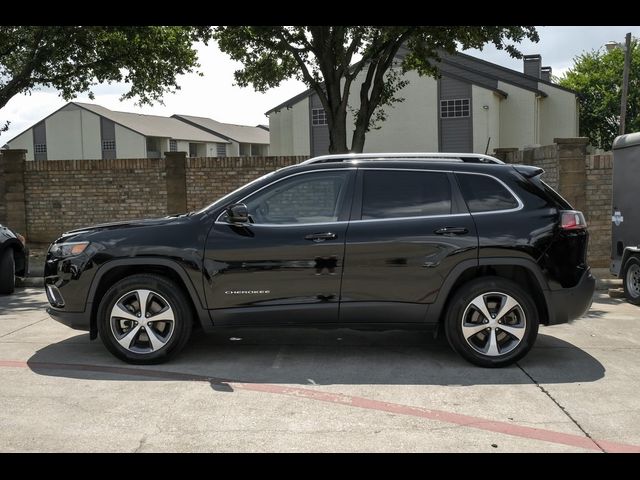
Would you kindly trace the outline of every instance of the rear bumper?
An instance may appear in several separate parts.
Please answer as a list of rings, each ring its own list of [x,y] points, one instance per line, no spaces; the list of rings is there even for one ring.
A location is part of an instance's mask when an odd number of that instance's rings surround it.
[[[68,312],[59,310],[49,307],[46,312],[55,320],[73,329],[86,331],[90,331],[90,314],[83,312]]]
[[[554,291],[548,291],[549,319],[549,325],[566,323],[581,317],[588,311],[592,303],[596,282],[589,267],[584,273],[577,285],[572,288],[566,288]]]

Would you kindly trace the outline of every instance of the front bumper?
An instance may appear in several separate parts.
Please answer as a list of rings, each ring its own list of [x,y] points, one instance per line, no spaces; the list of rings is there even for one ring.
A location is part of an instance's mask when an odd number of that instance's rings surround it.
[[[73,329],[86,331],[90,331],[90,314],[83,312],[69,312],[58,310],[49,306],[46,311],[53,319]]]
[[[596,281],[591,272],[589,267],[584,273],[577,285],[572,288],[565,288],[547,292],[547,301],[549,309],[549,325],[566,323],[581,317],[588,311],[592,303],[594,291],[595,291]]]

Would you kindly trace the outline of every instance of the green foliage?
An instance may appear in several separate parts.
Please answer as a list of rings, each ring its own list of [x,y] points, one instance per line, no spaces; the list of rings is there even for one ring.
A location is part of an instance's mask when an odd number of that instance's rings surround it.
[[[350,151],[362,152],[366,132],[387,118],[383,108],[403,100],[397,95],[408,83],[400,73],[415,69],[420,75],[437,75],[438,51],[454,52],[458,49],[481,48],[490,42],[500,49],[504,49],[513,56],[521,56],[514,44],[527,38],[538,42],[538,36],[534,27],[528,26],[264,26],[222,26],[215,29],[214,36],[218,41],[221,50],[244,65],[234,73],[236,81],[241,87],[251,85],[258,91],[263,92],[278,85],[287,78],[295,78],[304,82],[317,93],[326,111],[330,135],[330,152],[335,153],[347,151],[346,118],[349,103],[354,104],[355,126]],[[406,54],[400,63],[395,59],[401,47],[406,48]],[[349,100],[350,89],[355,83],[360,93]]]
[[[119,27],[83,26],[0,26],[0,109],[16,94],[30,92],[39,87],[51,87],[59,90],[62,97],[67,100],[72,99],[76,94],[88,91],[92,99],[91,87],[103,82],[127,82],[131,88],[121,98],[139,98],[139,104],[161,102],[163,94],[178,89],[177,76],[192,71],[198,67],[197,56],[193,43],[199,40],[207,41],[210,37],[209,29],[196,27],[130,26]]]
[[[619,134],[621,99],[621,91],[624,62],[624,50],[616,48],[609,52],[602,49],[582,54],[574,59],[574,65],[558,83],[563,86],[577,91],[580,95],[580,134],[589,137],[591,145],[610,150],[614,138]],[[640,48],[636,42],[632,42],[632,53],[626,114],[626,132],[640,131]]]

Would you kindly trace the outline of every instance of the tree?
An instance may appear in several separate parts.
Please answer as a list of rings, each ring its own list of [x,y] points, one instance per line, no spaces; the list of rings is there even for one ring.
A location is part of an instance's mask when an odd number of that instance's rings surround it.
[[[580,115],[580,133],[589,138],[592,145],[609,150],[614,139],[619,134],[621,99],[621,90],[624,62],[624,52],[622,48],[615,48],[610,51],[596,50],[585,53],[575,58],[573,65],[558,83],[579,93]],[[636,42],[632,42],[632,52],[626,115],[626,132],[640,131],[640,48]]]
[[[39,87],[51,87],[57,89],[65,100],[71,99],[78,93],[88,91],[92,99],[91,87],[103,82],[128,82],[131,88],[121,98],[132,98],[138,96],[141,104],[161,101],[163,94],[178,89],[177,76],[192,71],[198,67],[197,54],[192,44],[199,40],[207,41],[210,37],[210,29],[195,27],[132,26],[118,27],[82,26],[0,26],[0,108],[4,107],[9,100],[17,94],[30,92]]]
[[[521,55],[510,41],[519,42],[525,38],[538,42],[538,36],[534,27],[464,26],[395,26],[391,27],[303,26],[296,27],[278,26],[255,27],[247,26],[224,26],[215,28],[214,35],[221,49],[244,66],[235,72],[236,82],[241,86],[253,85],[256,90],[263,92],[289,78],[295,78],[303,81],[318,94],[326,113],[330,137],[330,153],[348,152],[346,120],[349,107],[349,95],[357,77],[362,80],[358,94],[359,105],[354,112],[355,122],[350,151],[363,151],[366,133],[371,127],[385,119],[384,107],[403,100],[396,95],[407,83],[401,73],[416,69],[420,75],[437,75],[436,60],[440,49],[452,53],[458,48],[481,48],[489,42],[517,57]],[[398,65],[396,55],[402,45],[409,51]]]

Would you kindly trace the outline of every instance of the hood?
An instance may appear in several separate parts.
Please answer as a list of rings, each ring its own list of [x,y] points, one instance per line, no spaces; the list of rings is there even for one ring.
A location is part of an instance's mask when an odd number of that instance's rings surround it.
[[[92,233],[100,231],[151,226],[156,226],[168,224],[173,222],[177,219],[186,216],[186,214],[180,214],[165,217],[148,219],[138,219],[115,222],[106,223],[70,230],[62,234],[62,237],[66,237],[83,233]]]

